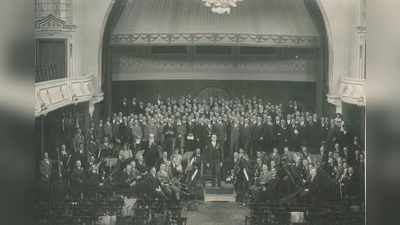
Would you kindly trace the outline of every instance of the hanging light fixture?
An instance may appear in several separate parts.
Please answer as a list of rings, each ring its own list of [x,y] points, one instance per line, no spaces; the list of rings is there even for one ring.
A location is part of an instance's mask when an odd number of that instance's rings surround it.
[[[240,1],[244,1],[242,0],[201,0],[207,3],[205,3],[205,6],[210,7],[211,7],[212,12],[220,14],[224,14],[226,11],[229,15],[230,11],[230,7],[237,7],[236,2]]]

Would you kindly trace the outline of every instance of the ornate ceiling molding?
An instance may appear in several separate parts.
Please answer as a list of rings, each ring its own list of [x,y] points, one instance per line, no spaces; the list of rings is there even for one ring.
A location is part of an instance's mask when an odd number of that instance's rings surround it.
[[[217,34],[213,33],[205,34],[189,34],[170,33],[166,34],[119,34],[111,35],[110,44],[114,46],[123,45],[163,44],[235,44],[246,45],[269,46],[286,46],[309,47],[320,47],[321,43],[323,43],[323,37],[315,36],[304,36],[271,35],[249,34],[222,34],[224,33]]]

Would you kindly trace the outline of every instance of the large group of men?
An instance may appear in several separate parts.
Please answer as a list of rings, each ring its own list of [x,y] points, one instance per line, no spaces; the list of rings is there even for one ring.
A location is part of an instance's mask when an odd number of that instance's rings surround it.
[[[137,184],[146,181],[146,190],[151,190],[150,195],[160,197],[171,198],[173,193],[177,200],[182,190],[182,177],[190,178],[193,173],[182,167],[181,160],[186,152],[194,152],[191,158],[187,159],[188,169],[194,164],[196,169],[200,169],[199,161],[203,158],[205,167],[210,169],[212,185],[221,187],[221,167],[225,161],[233,161],[232,175],[237,179],[247,167],[246,174],[254,201],[267,201],[283,188],[290,194],[296,190],[296,196],[300,201],[308,196],[317,196],[321,188],[320,180],[328,179],[337,181],[347,196],[360,196],[360,188],[363,184],[365,158],[362,147],[357,136],[352,135],[340,114],[335,118],[323,117],[319,118],[312,110],[304,111],[291,99],[285,108],[282,103],[274,105],[269,101],[265,103],[255,97],[248,99],[243,95],[239,98],[231,99],[220,96],[207,99],[203,96],[182,96],[179,100],[172,96],[166,99],[159,95],[154,101],[146,104],[133,98],[129,100],[123,98],[121,103],[116,105],[113,116],[95,122],[84,132],[78,128],[71,141],[61,146],[61,174],[68,179],[71,185],[77,187],[83,184],[93,187],[102,187],[109,175],[103,165],[106,158],[118,158],[117,164],[119,168],[118,185],[129,188],[138,193]],[[50,179],[51,164],[46,153],[40,165],[41,180],[47,183]],[[311,157],[311,153],[321,155],[321,159],[317,161]],[[300,152],[294,154],[288,152]]]

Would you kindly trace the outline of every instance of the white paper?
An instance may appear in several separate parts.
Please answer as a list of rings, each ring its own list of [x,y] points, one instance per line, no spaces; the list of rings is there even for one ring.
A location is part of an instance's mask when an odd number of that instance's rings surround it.
[[[135,141],[136,144],[140,144],[140,139],[136,139],[136,143]]]
[[[187,136],[187,139],[190,140],[194,140],[194,136]]]

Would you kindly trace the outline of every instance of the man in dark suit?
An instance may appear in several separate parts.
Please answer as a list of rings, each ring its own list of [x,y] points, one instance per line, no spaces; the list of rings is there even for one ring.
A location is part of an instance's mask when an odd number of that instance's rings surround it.
[[[144,154],[143,155],[145,159],[146,164],[151,167],[155,166],[157,165],[155,165],[160,156],[157,148],[157,144],[155,142],[154,138],[154,134],[150,133],[152,134],[149,134],[149,140],[148,145],[146,145]]]
[[[257,124],[255,124],[253,133],[254,149],[256,151],[264,151],[264,139],[266,135],[265,132],[265,128],[262,122],[262,118],[263,117],[259,116],[257,118]]]
[[[300,117],[300,122],[298,127],[299,135],[298,134],[300,144],[302,145],[304,144],[308,146],[309,143],[308,142],[310,138],[308,137],[310,136],[309,132],[309,128],[307,122],[306,122],[304,117]]]
[[[335,124],[335,120],[331,118],[329,128],[327,132],[327,138],[326,140],[330,151],[332,151],[336,148],[334,148],[336,142],[337,144],[338,140],[337,140],[339,136],[340,130]]]
[[[338,139],[340,146],[345,147],[346,147],[350,148],[352,143],[352,135],[348,130],[348,128],[346,124],[344,124],[343,127],[343,131],[340,132],[339,135]]]
[[[230,158],[233,154],[233,152],[237,152],[239,151],[240,133],[240,129],[239,118],[235,117],[234,120],[234,124],[231,125],[230,140],[230,149],[229,156]]]
[[[344,188],[346,195],[350,196],[351,197],[355,196],[358,197],[359,195],[360,186],[359,185],[359,177],[355,172],[354,168],[353,167],[349,167],[348,172],[349,172],[348,176],[344,176],[346,177],[342,180]]]
[[[294,101],[293,102],[293,111],[296,112],[297,111],[302,112],[301,107],[300,109],[300,105],[299,107],[296,100]]]
[[[223,123],[222,118],[220,115],[217,120],[217,123],[214,124],[212,128],[212,133],[216,134],[219,140],[219,142],[221,145],[222,149],[225,149],[225,142],[227,139],[227,134],[226,125]]]
[[[214,133],[213,135],[212,133],[211,142],[207,144],[205,151],[205,159],[207,167],[209,167],[211,171],[211,177],[212,187],[215,187],[215,179],[217,179],[217,186],[221,188],[221,175],[220,170],[223,163],[222,162],[222,150],[221,145],[217,143],[217,137]]]
[[[258,192],[259,193],[255,196],[254,197],[252,203],[264,203],[269,200],[274,199],[277,197],[279,191],[280,181],[280,177],[279,177],[275,168],[272,168],[271,171],[272,177],[268,185],[268,183],[263,187],[262,191]]]
[[[100,118],[99,123],[95,128],[95,136],[96,140],[100,142],[103,141],[104,137],[103,121],[103,119],[102,121]]]
[[[196,137],[198,144],[198,146],[197,147],[201,149],[202,153],[203,155],[204,153],[204,149],[206,145],[206,141],[207,135],[208,133],[204,123],[204,118],[200,118],[200,123],[196,125]]]
[[[266,134],[265,145],[266,143],[266,151],[267,153],[271,153],[275,144],[275,142],[277,134],[276,129],[276,125],[272,122],[272,118],[271,116],[267,116],[267,119],[265,124]]]
[[[52,169],[52,165],[51,161],[48,156],[48,153],[46,152],[45,151],[43,159],[40,163],[39,169],[40,171],[40,180],[45,183],[45,182],[49,182],[50,180]]]
[[[351,148],[352,152],[355,152],[356,150],[363,151],[363,148],[360,142],[359,141],[357,136],[354,136],[353,141],[353,142],[350,148]]]
[[[81,165],[81,161],[80,160],[76,160],[75,162],[75,166],[72,170],[69,178],[71,187],[76,188],[81,188],[83,184],[84,176],[85,174],[83,169]]]
[[[156,169],[157,168],[153,167],[150,169],[150,173],[146,179],[145,184],[146,193],[149,198],[152,199],[156,198],[160,200],[165,198],[164,195],[161,190],[161,185],[159,181],[156,176]]]
[[[137,106],[136,99],[135,97],[131,99],[133,100],[128,104],[128,114],[124,115],[126,114],[123,115],[127,116],[131,114],[136,115],[136,110]]]
[[[141,115],[145,115],[145,109],[142,101],[140,101],[139,104],[136,109],[136,114],[138,115],[143,114]]]
[[[321,187],[321,181],[320,176],[317,175],[317,170],[313,168],[310,172],[311,177],[309,181],[305,184],[305,188],[297,193],[296,195],[296,199],[297,203],[305,203],[310,201],[313,202],[319,199],[320,195]]]
[[[278,149],[282,155],[283,151],[284,153],[284,147],[289,146],[289,137],[290,131],[286,124],[286,121],[283,119],[282,119],[280,124],[277,128]]]
[[[127,100],[127,99],[128,98],[124,97],[121,104],[119,108],[119,112],[122,112],[124,116],[130,115],[129,114],[129,106]]]
[[[244,123],[245,124],[241,125],[240,132],[241,146],[244,150],[247,155],[252,156],[253,156],[254,152],[250,152],[250,147],[252,140],[252,132],[250,126],[248,117],[244,119]]]

